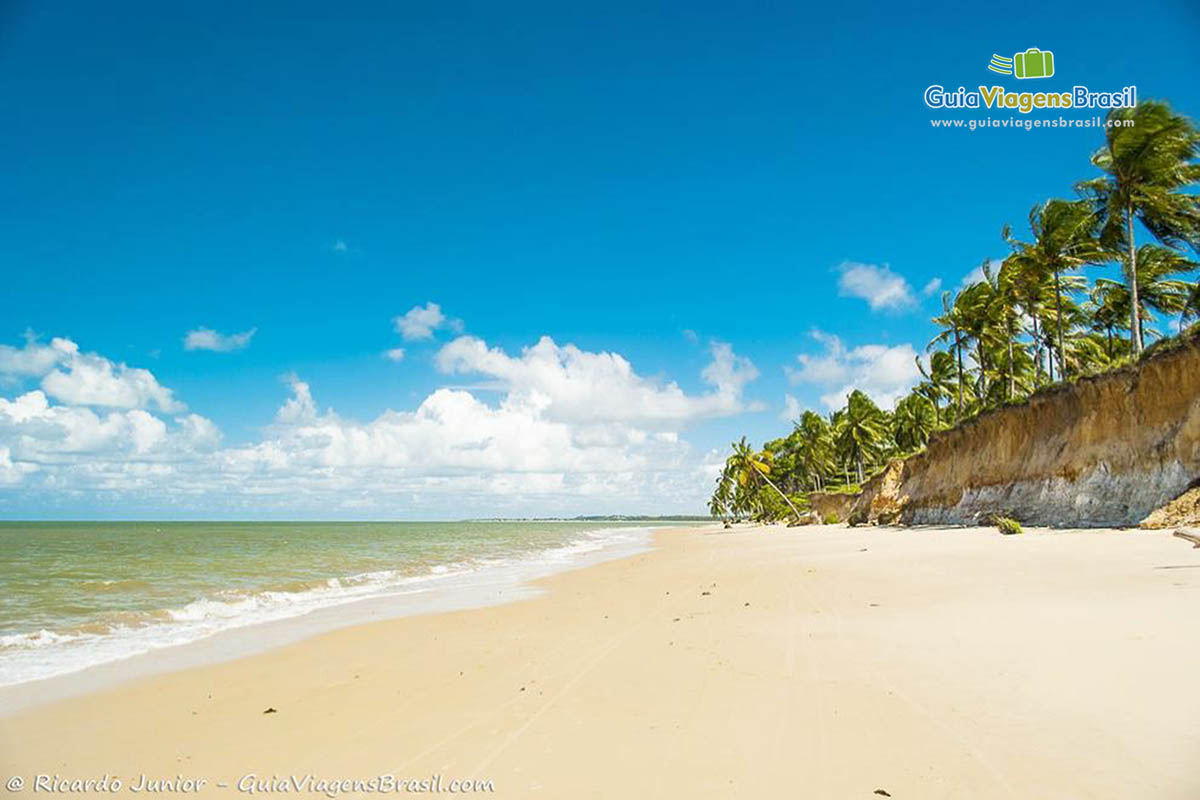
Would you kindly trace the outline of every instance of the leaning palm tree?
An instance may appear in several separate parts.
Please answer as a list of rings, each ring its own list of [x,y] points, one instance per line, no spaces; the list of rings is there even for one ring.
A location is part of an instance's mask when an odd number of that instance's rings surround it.
[[[1073,288],[1072,283],[1064,280],[1063,275],[1087,265],[1103,263],[1111,256],[1095,238],[1100,217],[1087,203],[1059,199],[1052,199],[1034,207],[1029,213],[1029,226],[1034,239],[1030,243],[1013,239],[1010,226],[1005,226],[1003,236],[1015,250],[1011,256],[1015,269],[1032,276],[1049,276],[1053,278],[1055,301],[1056,348],[1059,353],[1059,379],[1066,378],[1066,352],[1063,320],[1068,309],[1064,308],[1064,291]]]
[[[745,436],[740,441],[732,445],[733,453],[727,462],[733,472],[736,481],[743,489],[753,491],[761,480],[779,495],[798,521],[800,513],[788,497],[770,478],[771,466],[769,454],[756,452],[747,442]]]
[[[1189,244],[1195,249],[1200,243],[1200,197],[1185,191],[1200,182],[1200,165],[1195,163],[1200,143],[1200,133],[1190,119],[1175,113],[1164,103],[1149,101],[1133,107],[1109,111],[1105,145],[1093,155],[1091,160],[1105,175],[1078,183],[1077,188],[1104,220],[1101,237],[1106,246],[1124,250],[1126,285],[1131,297],[1130,312],[1131,348],[1136,355],[1142,351],[1141,318],[1141,300],[1138,289],[1138,253],[1135,237],[1136,219],[1162,244],[1173,247]]]
[[[733,484],[728,470],[723,470],[717,479],[717,484],[709,503],[709,512],[712,517],[725,520],[732,511],[733,491]]]

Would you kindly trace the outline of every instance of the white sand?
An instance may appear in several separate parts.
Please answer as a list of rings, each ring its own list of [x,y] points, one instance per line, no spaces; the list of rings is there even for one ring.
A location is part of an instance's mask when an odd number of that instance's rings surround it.
[[[224,664],[198,667],[31,709],[0,721],[0,775],[83,777],[204,777],[209,793],[231,795],[242,774],[363,779],[384,772],[493,779],[499,798],[874,798],[879,788],[898,798],[1101,798],[1186,800],[1200,797],[1200,552],[1163,532],[1058,532],[1006,537],[987,531],[832,528],[664,531],[654,552],[549,578],[545,595],[502,606],[361,625]]]

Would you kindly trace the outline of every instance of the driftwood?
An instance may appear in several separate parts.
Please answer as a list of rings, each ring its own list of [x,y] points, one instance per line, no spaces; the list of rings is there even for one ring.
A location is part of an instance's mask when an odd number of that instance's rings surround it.
[[[1193,549],[1200,548],[1200,532],[1185,530],[1181,529],[1174,532],[1172,536],[1180,538],[1193,544]]]

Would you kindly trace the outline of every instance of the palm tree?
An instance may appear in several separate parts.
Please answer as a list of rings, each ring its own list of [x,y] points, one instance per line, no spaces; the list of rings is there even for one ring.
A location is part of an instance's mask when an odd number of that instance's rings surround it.
[[[724,469],[717,479],[717,484],[709,503],[709,509],[711,517],[724,519],[732,512],[733,500],[733,483],[729,469]]]
[[[892,420],[893,434],[897,445],[901,450],[912,451],[924,446],[935,427],[935,417],[933,408],[929,399],[922,395],[914,392],[901,399],[896,405]]]
[[[1013,292],[1022,317],[1027,323],[1029,329],[1022,331],[1030,336],[1030,359],[1033,365],[1033,386],[1041,384],[1043,344],[1046,338],[1043,330],[1047,320],[1046,310],[1055,304],[1055,294],[1052,282],[1041,270],[1040,266],[1009,255],[1003,265],[1011,276]],[[1047,373],[1051,365],[1047,359]]]
[[[1021,242],[1012,237],[1010,227],[1006,225],[1003,234],[1015,251],[1009,258],[1016,262],[1016,268],[1031,276],[1044,275],[1053,277],[1055,302],[1056,346],[1059,358],[1059,378],[1066,378],[1066,353],[1064,337],[1064,286],[1063,273],[1070,272],[1089,264],[1103,263],[1109,256],[1096,239],[1099,217],[1090,206],[1082,202],[1052,199],[1031,208],[1029,216],[1029,225],[1033,238],[1032,242]],[[1073,288],[1069,281],[1066,288]]]
[[[1192,284],[1190,292],[1181,312],[1180,326],[1182,330],[1185,326],[1188,319],[1195,318],[1200,318],[1200,281]]]
[[[1122,328],[1123,324],[1127,324],[1129,295],[1123,284],[1110,280],[1098,281],[1091,292],[1087,311],[1090,329],[1094,332],[1103,334],[1105,338],[1105,352],[1107,360],[1111,362],[1118,355],[1114,351],[1115,338],[1114,331]]]
[[[1138,259],[1134,223],[1136,218],[1162,244],[1173,247],[1189,244],[1195,249],[1200,242],[1200,197],[1182,191],[1200,182],[1200,165],[1193,163],[1200,145],[1200,133],[1189,119],[1173,112],[1165,103],[1147,101],[1133,107],[1109,111],[1105,145],[1093,154],[1091,161],[1105,175],[1078,183],[1078,188],[1104,220],[1101,238],[1108,247],[1124,249],[1126,285],[1130,295],[1130,339],[1134,354],[1142,351],[1141,318],[1141,300],[1138,284]]]
[[[812,481],[812,488],[817,491],[823,490],[825,476],[832,468],[833,444],[830,426],[820,415],[812,411],[805,411],[794,425],[793,435],[797,440],[797,447],[795,453],[796,468]]]
[[[880,453],[885,436],[885,430],[882,412],[864,392],[856,389],[850,393],[844,413],[838,421],[834,436],[837,447],[856,468],[858,482],[862,483],[865,478],[865,463],[874,459]]]
[[[801,515],[788,497],[769,477],[771,470],[770,456],[766,453],[757,453],[748,443],[745,436],[740,441],[732,445],[733,453],[727,461],[739,486],[752,492],[757,488],[760,480],[766,483],[781,497],[796,519]]]
[[[988,392],[987,382],[990,371],[989,346],[992,335],[992,321],[990,317],[994,294],[993,287],[987,279],[970,285],[961,290],[954,305],[959,309],[958,318],[967,343],[973,343],[973,358],[978,368],[973,393],[979,398],[986,397]]]
[[[993,269],[991,262],[985,261],[982,267],[986,283],[990,288],[989,305],[985,313],[989,320],[992,336],[1004,353],[1005,359],[1005,376],[1004,398],[1010,400],[1015,396],[1017,381],[1017,362],[1016,351],[1020,317],[1020,285],[1022,277],[1019,266],[1009,257],[1002,262],[997,269]]]
[[[942,329],[927,346],[927,351],[942,343],[951,345],[957,368],[957,418],[961,420],[963,409],[963,398],[964,376],[962,351],[963,341],[962,310],[958,307],[957,298],[952,302],[952,293],[948,291],[942,294],[943,315],[933,318],[932,322]]]
[[[928,370],[918,356],[915,360],[917,367],[924,379],[918,386],[916,390],[930,401],[933,407],[935,426],[941,426],[941,418],[940,399],[949,398],[952,394],[951,390],[954,385],[955,364],[953,355],[943,351],[935,351],[930,356]]]
[[[1189,282],[1172,278],[1171,276],[1190,272],[1200,266],[1176,251],[1151,244],[1145,244],[1138,248],[1136,257],[1137,271],[1136,290],[1141,303],[1139,334],[1144,348],[1146,330],[1145,323],[1152,320],[1151,310],[1164,315],[1180,313],[1185,309],[1192,286]],[[1125,284],[1100,277],[1096,282],[1096,292],[1102,293],[1107,303],[1127,316],[1131,307],[1130,293]]]

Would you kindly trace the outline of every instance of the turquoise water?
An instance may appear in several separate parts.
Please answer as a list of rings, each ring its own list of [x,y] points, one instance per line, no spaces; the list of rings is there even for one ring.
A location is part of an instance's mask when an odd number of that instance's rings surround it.
[[[360,599],[433,588],[446,579],[488,573],[531,562],[567,566],[585,554],[646,540],[646,526],[595,522],[316,523],[166,523],[158,522],[26,523],[0,522],[0,686],[46,677],[213,635],[225,629],[296,616]]]

